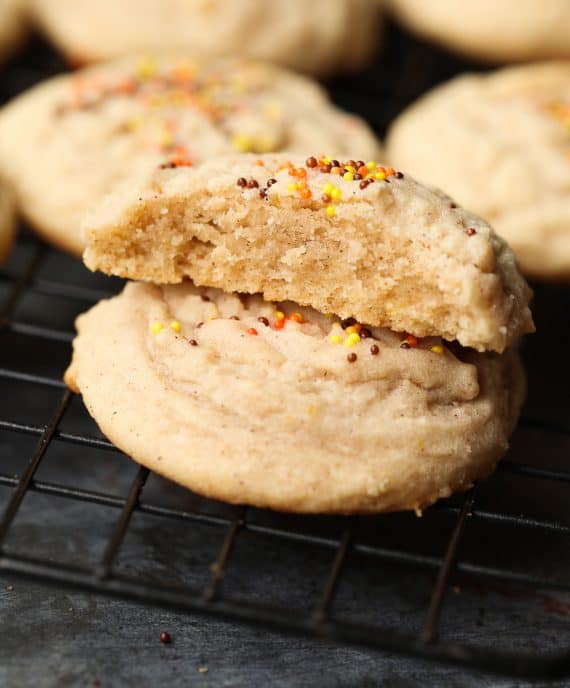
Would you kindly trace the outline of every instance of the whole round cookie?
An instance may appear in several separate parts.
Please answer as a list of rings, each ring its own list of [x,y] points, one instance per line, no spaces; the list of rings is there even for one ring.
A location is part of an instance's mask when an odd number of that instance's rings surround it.
[[[342,155],[349,147],[356,152],[377,151],[380,144],[364,121],[334,107],[321,87],[306,78],[272,66],[241,59],[223,59],[197,63],[189,59],[165,57],[160,59],[128,58],[48,80],[15,99],[0,114],[0,168],[13,183],[23,215],[45,237],[71,252],[80,253],[84,247],[78,230],[85,210],[126,178],[134,186],[161,164],[191,165],[207,157],[235,151],[244,152],[333,150]]]
[[[20,44],[24,37],[25,33],[25,27],[24,14],[22,4],[22,0],[0,0],[0,61],[3,61]]]
[[[486,222],[459,207],[443,193],[424,186],[407,175],[371,160],[339,160],[327,157],[269,154],[216,157],[192,168],[158,169],[142,186],[124,185],[86,215],[84,228],[87,246],[83,259],[89,268],[129,278],[164,284],[190,279],[196,284],[220,288],[230,292],[261,293],[268,300],[290,299],[318,310],[420,336],[437,335],[478,349],[502,351],[521,334],[534,330],[528,305],[531,293],[518,268],[513,252]]]
[[[469,75],[460,77],[433,90],[404,112],[393,124],[388,137],[388,158],[395,164],[426,182],[442,187],[468,208],[484,217],[510,243],[527,273],[540,278],[570,278],[570,61],[508,68],[486,75]]]
[[[366,64],[378,44],[379,8],[368,0],[290,0],[283,2],[250,0],[105,0],[29,0],[31,12],[39,26],[61,49],[77,62],[83,63],[143,52],[183,51],[196,57],[213,58],[236,55],[275,62],[300,71],[322,75],[359,69]]]
[[[66,382],[82,395],[88,410],[112,442],[141,464],[206,496],[231,502],[296,512],[376,512],[423,508],[489,474],[505,451],[524,395],[524,381],[515,350],[500,355],[447,346],[438,338],[418,340],[378,328],[367,329],[290,303],[269,303],[256,296],[231,295],[215,289],[199,289],[188,283],[164,287],[130,282],[121,295],[100,303],[78,319],[72,364],[66,374]]]
[[[493,62],[562,58],[570,57],[570,3],[565,0],[461,0],[386,0],[394,15],[401,23],[421,36],[470,57]]]
[[[12,245],[15,231],[15,205],[13,195],[9,189],[4,185],[0,178],[0,262],[2,262],[7,255]]]

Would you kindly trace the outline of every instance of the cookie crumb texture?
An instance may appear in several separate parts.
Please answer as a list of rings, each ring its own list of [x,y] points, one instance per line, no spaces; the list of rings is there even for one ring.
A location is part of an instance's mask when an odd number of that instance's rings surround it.
[[[482,354],[431,338],[425,340],[324,315],[290,302],[268,303],[259,296],[230,295],[218,290],[198,288],[188,283],[164,287],[130,282],[121,295],[98,304],[79,318],[72,364],[66,374],[67,383],[82,394],[87,408],[110,440],[141,464],[207,497],[287,511],[337,513],[418,510],[490,473],[505,450],[524,395],[524,383],[516,352]],[[347,351],[356,355],[354,362],[347,361]]]
[[[290,299],[318,310],[420,336],[440,335],[480,350],[504,350],[518,335],[533,329],[528,303],[531,292],[519,272],[512,251],[485,222],[456,206],[445,194],[424,187],[400,172],[370,160],[339,160],[315,155],[302,159],[271,155],[218,158],[191,169],[157,170],[151,182],[138,189],[126,188],[106,200],[87,220],[84,228],[88,246],[83,257],[88,267],[128,278],[163,283],[178,283],[188,276],[197,284],[218,287],[230,292],[261,293],[269,300]]]
[[[71,252],[80,254],[84,247],[79,230],[85,211],[124,181],[136,186],[149,177],[158,166],[171,167],[190,166],[212,156],[232,153],[286,151],[302,153],[313,147],[346,155],[348,147],[362,155],[367,150],[378,152],[379,143],[365,121],[333,106],[324,90],[312,80],[282,69],[244,59],[221,59],[202,62],[182,56],[145,57],[122,59],[49,79],[16,98],[0,112],[0,168],[15,188],[20,209],[30,224],[50,241]]]
[[[483,75],[471,74],[458,77],[426,94],[397,118],[389,132],[387,144],[389,161],[408,171],[419,179],[444,188],[466,207],[484,217],[513,248],[525,273],[543,278],[570,280],[570,62],[553,62],[505,68]],[[436,145],[429,134],[438,131]],[[566,5],[570,15],[570,1]]]

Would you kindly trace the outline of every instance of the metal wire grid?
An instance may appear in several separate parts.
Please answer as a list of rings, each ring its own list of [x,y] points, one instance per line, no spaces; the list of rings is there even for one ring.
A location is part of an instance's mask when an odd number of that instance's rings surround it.
[[[570,527],[551,521],[522,517],[476,508],[476,488],[464,496],[459,507],[444,502],[434,507],[455,516],[455,523],[441,557],[431,556],[360,542],[352,519],[347,518],[337,537],[323,537],[290,529],[286,519],[273,527],[249,521],[247,508],[239,508],[231,518],[166,507],[143,499],[142,492],[150,472],[140,467],[125,497],[35,479],[35,475],[52,440],[120,453],[106,440],[80,433],[65,432],[59,429],[70,404],[71,394],[59,379],[21,372],[10,368],[0,368],[0,379],[62,390],[47,425],[33,425],[0,419],[0,430],[39,437],[25,470],[17,477],[0,472],[0,486],[11,488],[12,492],[0,521],[0,572],[185,611],[204,613],[334,642],[384,650],[526,677],[551,677],[570,674],[570,650],[557,654],[516,652],[487,647],[470,646],[438,640],[438,624],[453,573],[462,572],[481,580],[520,585],[536,590],[570,591],[570,583],[502,568],[479,565],[461,560],[458,555],[463,533],[469,519],[504,525],[521,530],[570,535]],[[311,609],[304,614],[279,606],[245,601],[225,594],[222,587],[224,575],[231,565],[234,545],[243,531],[330,551],[330,570],[325,584]],[[114,565],[134,511],[169,519],[178,519],[191,524],[206,523],[225,530],[225,535],[207,583],[202,589],[167,585],[115,570]],[[347,557],[352,552],[379,562],[395,562],[438,572],[421,631],[417,634],[407,634],[398,629],[343,620],[330,612]],[[117,509],[119,515],[103,555],[95,567],[78,566],[38,557],[34,553],[16,554],[6,551],[4,544],[25,496],[31,492]],[[73,334],[24,322],[15,317],[16,307],[27,294],[36,293],[93,303],[109,294],[99,290],[42,278],[37,274],[50,251],[40,241],[27,237],[34,247],[29,261],[17,278],[0,273],[0,284],[10,287],[0,309],[0,338],[11,332],[31,338],[39,347],[46,339],[69,345]],[[545,469],[505,460],[499,464],[499,471],[566,484],[570,482],[570,472]],[[568,433],[568,428],[525,419],[522,424],[545,432]],[[417,50],[408,64],[427,64]]]

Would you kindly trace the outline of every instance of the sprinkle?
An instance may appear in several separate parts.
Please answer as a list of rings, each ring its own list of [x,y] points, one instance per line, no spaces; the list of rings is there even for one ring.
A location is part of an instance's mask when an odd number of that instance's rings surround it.
[[[412,348],[416,348],[419,344],[419,340],[413,335],[407,335],[403,341],[401,342],[400,347],[406,349]]]
[[[341,198],[342,194],[342,190],[337,187],[333,187],[333,188],[330,194],[331,196],[334,200],[338,200]]]
[[[247,181],[244,177],[240,177],[239,179],[238,177],[236,184],[240,187],[245,188],[247,185]]]
[[[311,191],[307,188],[303,188],[300,193],[301,197],[302,198],[306,200],[312,197],[312,195]]]
[[[253,328],[249,328],[246,330],[247,334],[254,335],[258,335],[258,333],[257,329]]]
[[[284,313],[280,311],[276,311],[275,314],[274,313],[276,319],[282,321],[285,319],[285,315]]]
[[[352,347],[359,343],[361,340],[359,333],[353,332],[346,337],[344,341],[344,346],[348,347]]]
[[[368,328],[362,327],[361,327],[359,331],[361,338],[368,338],[372,337],[372,333],[371,332]]]
[[[376,169],[377,165],[375,161],[370,161],[366,163],[365,167],[369,170],[371,171]]]
[[[403,341],[400,345],[400,348],[405,349],[409,349],[411,348],[410,345],[407,341]]]
[[[262,316],[261,316],[257,318],[257,320],[266,326],[269,326],[269,321],[266,317]]]
[[[190,345],[194,347],[197,346],[198,346],[198,344],[197,340],[193,339],[190,339],[189,342]]]
[[[329,196],[335,187],[333,184],[330,183],[326,183],[322,188],[323,193]]]
[[[335,216],[334,215],[336,210],[334,206],[331,205],[326,208],[326,212],[329,217]]]
[[[404,178],[404,174],[402,172],[398,171],[393,175],[398,179],[402,179]]]
[[[295,182],[291,182],[290,184],[289,182],[287,189],[291,192],[297,191],[299,188],[298,184]]]
[[[159,638],[161,643],[165,644],[169,644],[173,641],[169,633],[165,631],[162,631]]]
[[[378,355],[379,351],[379,347],[375,344],[373,344],[370,348],[370,353],[373,355]]]
[[[474,235],[477,233],[475,229],[473,228],[469,228],[465,230],[465,232],[469,237]]]
[[[343,179],[346,181],[353,181],[354,179],[354,174],[350,172],[346,172],[343,176]]]
[[[430,351],[437,354],[442,355],[444,352],[443,346],[439,345],[435,345],[430,348]]]
[[[182,328],[180,322],[175,320],[170,323],[170,327],[173,331],[178,332],[180,332]]]
[[[239,316],[235,315],[231,315],[229,319],[231,320],[238,321],[240,320]]]
[[[350,363],[352,363],[356,361],[357,359],[357,354],[352,352],[347,355],[347,361]]]
[[[334,335],[330,336],[330,342],[334,344],[340,344],[342,340],[342,339],[340,335]]]
[[[304,323],[304,319],[302,315],[300,313],[296,312],[289,316],[289,319],[293,321],[301,324]]]
[[[259,183],[254,179],[250,179],[247,183],[247,188],[251,189],[260,187],[259,186]]]
[[[341,324],[342,329],[346,330],[347,328],[356,324],[358,322],[352,317],[348,317],[350,318],[343,319],[340,324]]]
[[[164,324],[163,323],[158,321],[154,321],[150,326],[150,330],[152,334],[157,334],[161,332],[164,328]]]
[[[375,173],[374,178],[378,180],[385,180],[386,178],[386,173],[382,171],[380,171]]]
[[[312,157],[307,158],[306,163],[307,167],[312,168],[313,168],[317,167],[318,163],[316,158],[314,156],[310,156]]]
[[[271,178],[267,180],[267,187],[269,187],[277,183],[277,181],[275,178]]]
[[[250,137],[240,134],[235,134],[232,139],[232,144],[235,149],[239,152],[244,153],[253,151],[253,141]]]

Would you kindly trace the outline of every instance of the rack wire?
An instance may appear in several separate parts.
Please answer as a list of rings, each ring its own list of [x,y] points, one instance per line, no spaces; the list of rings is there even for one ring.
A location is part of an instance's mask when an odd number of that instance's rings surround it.
[[[545,591],[560,595],[570,592],[570,580],[562,575],[541,574],[473,561],[461,554],[466,532],[476,521],[526,534],[569,536],[570,527],[556,519],[532,517],[479,507],[478,486],[455,501],[445,501],[432,508],[450,518],[444,547],[435,555],[399,547],[390,542],[362,539],[360,518],[335,519],[331,534],[317,534],[287,516],[273,518],[269,524],[253,519],[251,508],[235,508],[230,515],[201,510],[165,506],[144,496],[149,470],[140,467],[125,494],[119,495],[37,478],[37,473],[54,443],[119,453],[104,437],[61,429],[73,396],[58,377],[30,373],[9,365],[0,368],[0,381],[58,392],[47,423],[19,422],[0,416],[0,438],[25,435],[38,439],[24,469],[16,476],[0,470],[0,486],[11,491],[0,520],[0,573],[127,599],[194,613],[207,614],[337,643],[382,650],[524,677],[549,677],[570,675],[570,647],[557,652],[515,650],[497,645],[477,645],[439,637],[443,608],[458,577],[464,576],[480,585],[520,585],[532,594]],[[329,558],[329,572],[311,607],[301,613],[287,605],[248,600],[225,591],[224,579],[236,564],[236,547],[244,533],[323,551]],[[25,552],[14,552],[6,543],[26,497],[31,493],[114,509],[118,515],[102,556],[94,566],[70,564],[53,557],[42,557],[30,546]],[[203,586],[174,585],[117,569],[116,562],[135,513],[184,522],[191,528],[204,523],[222,533],[221,545]],[[418,610],[424,619],[415,633],[407,632],[397,625],[358,622],[334,612],[334,599],[346,573],[347,562],[354,554],[381,567],[390,563],[406,566],[413,572],[430,572],[434,579],[427,606]],[[28,258],[16,273],[0,272],[0,342],[12,333],[23,337],[39,350],[47,340],[69,352],[73,332],[27,321],[17,314],[23,300],[33,294],[80,304],[94,303],[114,291],[42,276],[41,269],[54,251],[25,231],[20,241]],[[415,94],[433,82],[437,56],[425,46],[407,43],[396,33],[382,64],[388,71],[377,84],[371,72],[356,84],[348,81],[335,84],[336,100],[349,107],[356,91],[375,104],[375,125],[380,131],[393,114]],[[548,481],[568,491],[570,471],[521,462],[519,457],[510,455],[500,463],[499,473],[512,479]],[[41,48],[39,57],[24,57],[11,68],[19,83],[4,89],[4,99],[22,87],[22,72],[30,83],[58,67],[46,68]],[[520,426],[552,438],[570,438],[569,425],[526,417]],[[427,526],[419,518],[413,527],[420,532]],[[396,75],[393,68],[397,60],[401,67]],[[439,68],[439,79],[448,75]]]

